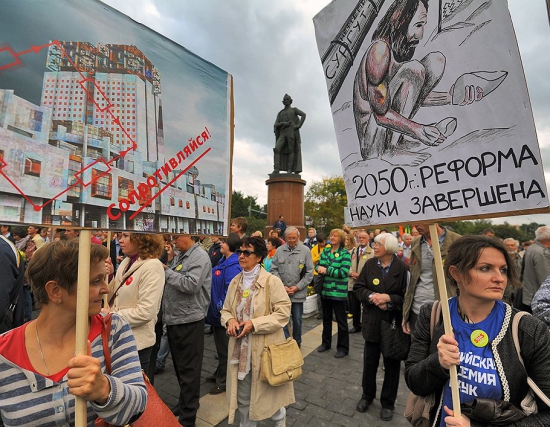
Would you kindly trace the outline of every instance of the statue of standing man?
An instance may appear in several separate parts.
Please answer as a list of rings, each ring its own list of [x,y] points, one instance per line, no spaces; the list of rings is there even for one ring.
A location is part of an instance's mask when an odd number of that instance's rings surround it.
[[[302,126],[306,118],[306,114],[297,108],[291,107],[292,99],[287,93],[283,99],[284,109],[278,113],[274,126],[274,130],[276,138],[276,144],[274,150],[274,169],[273,174],[279,174],[281,170],[298,174],[302,171],[301,142],[299,130]]]

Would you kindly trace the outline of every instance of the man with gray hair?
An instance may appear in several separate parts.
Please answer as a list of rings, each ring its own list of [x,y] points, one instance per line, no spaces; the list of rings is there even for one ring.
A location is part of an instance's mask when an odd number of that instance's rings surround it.
[[[303,304],[306,300],[308,284],[313,280],[313,265],[311,253],[308,247],[301,243],[299,239],[300,235],[299,231],[296,227],[288,226],[285,232],[285,239],[286,243],[278,248],[272,260],[271,268],[270,272],[281,279],[292,304],[291,310],[292,324],[292,336],[301,347]],[[285,336],[289,336],[288,328],[285,325]]]
[[[531,302],[534,295],[541,285],[550,274],[550,227],[546,226],[541,226],[535,232],[536,239],[534,244],[530,246],[525,252],[523,270],[523,282],[522,309],[531,313]]]
[[[519,247],[519,241],[510,237],[503,240],[504,245],[514,265],[516,272],[517,277],[521,279],[522,268],[523,262],[523,257],[524,253],[519,253],[518,249]],[[507,287],[504,292],[503,301],[508,302],[506,303],[514,304],[514,302],[517,298],[517,291],[511,283],[508,283]]]

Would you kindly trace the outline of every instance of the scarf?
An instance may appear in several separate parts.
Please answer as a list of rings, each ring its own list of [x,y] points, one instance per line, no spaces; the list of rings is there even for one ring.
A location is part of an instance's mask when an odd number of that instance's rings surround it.
[[[243,271],[241,279],[237,285],[235,303],[236,301],[236,320],[240,323],[249,320],[253,318],[253,301],[256,288],[256,282],[261,269],[260,265],[256,265],[250,272]],[[251,356],[250,333],[236,340],[233,352],[231,357],[230,364],[238,364],[238,379],[243,380],[250,371],[251,363]]]
[[[276,248],[274,248],[268,252],[268,256],[266,257],[270,258],[274,258],[272,257],[274,256],[276,252]]]

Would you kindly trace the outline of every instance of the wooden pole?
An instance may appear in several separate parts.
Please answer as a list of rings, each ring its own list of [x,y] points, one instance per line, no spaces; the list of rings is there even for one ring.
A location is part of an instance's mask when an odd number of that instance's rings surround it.
[[[452,326],[450,316],[450,311],[448,303],[448,297],[441,253],[438,236],[437,227],[435,223],[429,225],[431,239],[436,270],[436,274],[440,297],[442,310],[445,334],[452,336],[453,334]],[[454,417],[461,417],[460,398],[458,384],[457,367],[456,365],[452,365],[449,371],[453,405]]]
[[[91,235],[90,230],[82,230],[80,234],[79,243],[78,277],[77,290],[76,334],[76,355],[80,355],[87,354],[88,350],[87,342],[89,325],[88,321],[89,295],[90,267]],[[75,427],[87,427],[87,403],[85,399],[77,396],[75,406]]]
[[[110,254],[111,242],[113,234],[111,231],[108,231],[107,240],[107,249],[109,250],[109,254]],[[106,307],[108,302],[108,296],[106,293],[103,298],[104,303],[104,307]],[[109,275],[107,274],[105,279],[108,284],[109,282]],[[115,268],[115,265],[113,265],[113,268]]]

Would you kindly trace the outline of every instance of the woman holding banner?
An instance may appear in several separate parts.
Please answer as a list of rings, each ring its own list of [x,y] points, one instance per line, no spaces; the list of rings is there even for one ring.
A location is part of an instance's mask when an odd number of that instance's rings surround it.
[[[430,415],[430,425],[447,426],[473,426],[506,425],[521,427],[550,425],[550,413],[547,407],[539,402],[538,413],[532,413],[525,405],[525,398],[530,391],[527,381],[528,375],[546,395],[550,396],[550,335],[545,324],[532,316],[521,317],[518,335],[523,363],[519,360],[512,337],[512,320],[519,312],[501,301],[507,285],[516,281],[515,269],[506,249],[499,241],[481,236],[467,236],[459,239],[450,246],[445,262],[445,273],[453,285],[458,287],[458,296],[449,300],[450,313],[454,336],[445,335],[442,321],[438,319],[430,338],[431,304],[426,304],[421,308],[405,370],[405,378],[408,386],[414,394],[421,396],[435,394],[435,404]],[[451,389],[449,385],[449,369],[453,365],[459,366],[458,379],[462,412],[461,417],[453,417]]]
[[[147,394],[140,367],[135,341],[129,325],[119,315],[113,314],[109,343],[112,368],[111,375],[105,374],[102,335],[103,321],[100,313],[103,297],[109,291],[105,280],[106,270],[105,261],[109,255],[108,250],[101,245],[91,245],[90,260],[88,355],[75,355],[77,282],[79,241],[58,241],[44,244],[34,255],[27,268],[27,274],[35,299],[42,307],[37,319],[0,336],[0,401],[1,425],[6,427],[13,426],[42,427],[75,424],[75,395],[87,400],[87,426],[92,427],[97,416],[114,425],[124,425],[133,421],[145,410]]]
[[[120,264],[115,277],[109,284],[109,304],[111,311],[117,313],[129,323],[136,340],[141,366],[147,376],[151,377],[150,366],[151,354],[156,341],[155,327],[163,293],[165,278],[164,269],[159,259],[164,249],[164,241],[161,235],[122,232],[119,240],[121,251],[127,256]]]

